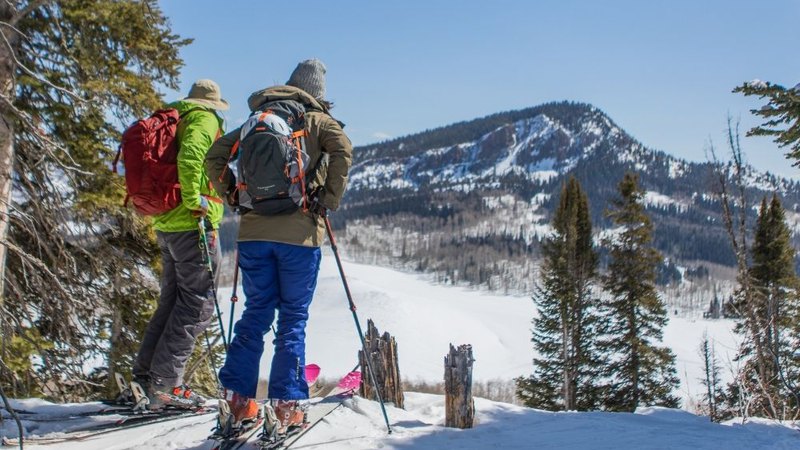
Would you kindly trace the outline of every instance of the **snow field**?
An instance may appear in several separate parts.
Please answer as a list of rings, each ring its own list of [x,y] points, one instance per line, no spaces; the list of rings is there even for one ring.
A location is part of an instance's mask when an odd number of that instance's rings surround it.
[[[508,380],[531,373],[534,351],[530,339],[535,306],[528,296],[505,296],[458,287],[431,284],[425,276],[344,261],[344,267],[363,330],[367,325],[367,319],[372,318],[381,333],[387,331],[397,339],[401,378],[407,381],[443,382],[443,361],[450,345],[471,344],[475,358],[473,377],[475,381]],[[312,303],[307,330],[307,363],[318,363],[322,369],[321,377],[334,379],[351,370],[356,364],[360,343],[333,255],[325,248],[315,297]],[[721,377],[724,382],[731,379],[730,362],[737,347],[738,339],[732,332],[733,322],[728,320],[698,320],[672,316],[664,332],[664,341],[677,355],[676,367],[682,383],[678,393],[687,406],[690,400],[701,395],[703,388],[700,382],[703,372],[699,346],[705,331],[714,342],[722,370]],[[272,353],[270,332],[261,363],[261,376],[267,378]],[[220,301],[227,327],[230,289],[220,289]],[[244,302],[238,302],[235,313],[240,316]],[[240,288],[238,297],[245,299]]]

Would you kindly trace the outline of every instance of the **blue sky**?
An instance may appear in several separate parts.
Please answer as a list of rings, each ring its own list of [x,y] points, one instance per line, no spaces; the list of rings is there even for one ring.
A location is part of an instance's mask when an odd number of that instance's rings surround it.
[[[176,33],[196,40],[180,53],[185,61],[180,92],[167,92],[167,99],[183,96],[196,78],[213,78],[233,107],[225,114],[230,126],[237,126],[247,116],[246,99],[251,91],[285,82],[298,61],[312,57],[321,58],[328,67],[327,90],[329,99],[335,102],[334,115],[347,124],[346,131],[357,146],[507,110],[527,107],[550,101],[571,100],[591,103],[605,111],[616,123],[646,145],[694,161],[703,161],[709,138],[723,150],[727,115],[741,120],[743,131],[759,122],[748,111],[763,102],[731,93],[733,87],[756,78],[794,87],[800,80],[800,59],[795,52],[800,41],[800,0],[604,1],[468,1],[315,1],[293,2],[261,1],[161,0],[161,4]],[[800,172],[784,159],[782,150],[767,138],[746,138],[742,142],[749,161],[757,168],[800,179]]]

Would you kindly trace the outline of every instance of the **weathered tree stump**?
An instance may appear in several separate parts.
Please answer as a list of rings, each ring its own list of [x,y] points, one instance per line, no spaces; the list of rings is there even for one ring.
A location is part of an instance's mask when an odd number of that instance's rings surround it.
[[[371,318],[367,325],[367,331],[365,335],[365,344],[367,353],[370,357],[369,362],[374,374],[381,396],[384,401],[393,403],[397,408],[404,408],[404,396],[399,371],[396,340],[387,331],[381,337]],[[367,369],[364,350],[359,350],[359,360],[362,370],[362,380],[360,388],[360,395],[365,398],[374,399],[374,390]]]
[[[472,369],[474,360],[471,345],[460,345],[457,350],[451,343],[449,353],[445,358],[445,372],[446,416],[445,426],[464,429],[473,427],[475,409],[472,394]]]

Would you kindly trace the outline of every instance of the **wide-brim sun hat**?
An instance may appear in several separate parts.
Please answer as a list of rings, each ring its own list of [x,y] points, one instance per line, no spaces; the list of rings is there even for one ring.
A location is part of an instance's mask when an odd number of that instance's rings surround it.
[[[195,82],[192,86],[187,96],[181,100],[188,102],[211,108],[217,110],[229,110],[229,103],[225,100],[221,98],[221,93],[219,85],[211,79],[202,79]]]

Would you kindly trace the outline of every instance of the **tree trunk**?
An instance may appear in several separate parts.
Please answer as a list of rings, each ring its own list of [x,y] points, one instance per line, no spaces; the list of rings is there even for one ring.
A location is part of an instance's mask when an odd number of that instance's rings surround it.
[[[7,101],[14,98],[16,82],[14,56],[19,38],[16,32],[4,26],[1,30],[10,44],[11,48],[4,42],[0,43],[0,94],[7,100],[0,100],[0,311],[4,311],[5,277],[5,270],[8,247],[2,242],[8,239],[9,217],[14,160],[14,129],[13,115]],[[6,23],[12,23],[16,10],[14,6],[15,2],[0,2],[0,20]],[[0,337],[4,344],[8,334],[4,322],[0,326]]]
[[[572,361],[570,355],[570,346],[571,338],[569,330],[569,319],[566,311],[562,311],[561,317],[562,339],[562,361],[563,365],[562,384],[562,392],[564,404],[564,410],[569,411],[573,409],[572,401],[572,397],[570,389],[571,385],[571,367]]]
[[[121,308],[117,307],[112,313],[112,321],[111,328],[110,345],[108,357],[108,378],[106,388],[107,392],[110,396],[107,398],[115,398],[113,394],[116,390],[116,386],[115,376],[117,369],[115,365],[115,361],[118,361],[120,356],[120,342],[122,334],[123,321]]]
[[[365,336],[366,356],[363,350],[359,351],[359,361],[363,372],[360,395],[365,398],[374,398],[373,388],[367,369],[366,355],[369,355],[369,364],[374,373],[381,397],[384,401],[393,403],[398,408],[404,408],[404,396],[399,371],[396,340],[387,332],[381,337],[371,318],[367,325],[367,332]]]
[[[445,358],[445,371],[446,417],[445,426],[464,429],[473,427],[475,409],[472,394],[472,368],[474,360],[471,345],[460,345],[457,350],[451,343],[449,353]]]

